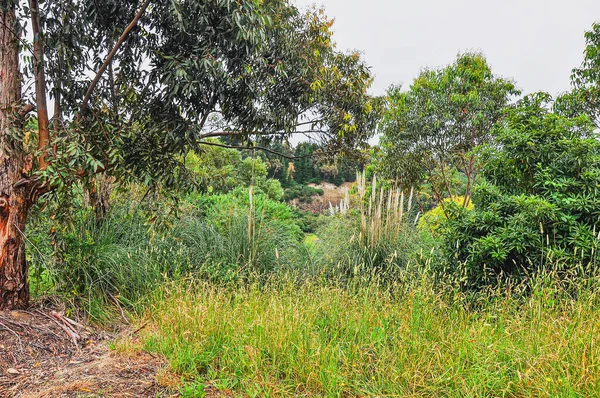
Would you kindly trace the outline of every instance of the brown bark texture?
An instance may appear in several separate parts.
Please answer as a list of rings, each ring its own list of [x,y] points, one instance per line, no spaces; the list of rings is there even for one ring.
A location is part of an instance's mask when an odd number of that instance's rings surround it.
[[[46,97],[46,86],[44,66],[44,45],[40,20],[38,0],[29,0],[31,12],[32,29],[34,36],[34,68],[36,92],[36,96],[38,123],[39,141],[38,149],[42,152],[38,161],[40,170],[44,170],[49,166],[44,152],[47,148],[50,140],[49,129],[49,121]]]
[[[16,182],[23,178],[27,166],[21,141],[14,138],[23,128],[21,113],[21,81],[18,61],[19,49],[18,27],[16,21],[14,1],[0,1],[0,8],[0,309],[19,309],[28,306],[29,294],[24,238],[25,225],[31,202],[27,193],[30,188],[26,185],[15,188]]]

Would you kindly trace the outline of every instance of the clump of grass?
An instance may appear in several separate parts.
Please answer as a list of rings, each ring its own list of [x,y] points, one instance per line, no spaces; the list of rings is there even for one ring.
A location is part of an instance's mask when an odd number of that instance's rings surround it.
[[[99,223],[91,213],[74,219],[74,225],[56,237],[56,247],[49,247],[49,240],[45,230],[34,231],[37,245],[32,245],[33,284],[37,292],[54,292],[74,301],[94,319],[102,322],[114,319],[115,305],[134,311],[142,310],[151,292],[166,282],[189,276],[202,280],[222,284],[243,284],[262,279],[271,273],[303,266],[306,255],[300,237],[300,228],[291,220],[282,220],[292,212],[286,206],[270,200],[263,195],[255,195],[246,191],[246,202],[225,195],[211,199],[204,210],[209,212],[209,216],[198,215],[203,204],[190,202],[191,209],[181,215],[175,228],[153,235],[149,234],[145,219],[142,214],[127,207],[116,207]]]
[[[412,188],[405,205],[405,193],[399,189],[393,190],[394,189],[377,188],[377,177],[373,176],[369,194],[366,178],[366,173],[362,173],[357,173],[357,189],[358,193],[361,222],[360,234],[359,238],[363,243],[364,246],[373,249],[378,245],[381,240],[399,237],[403,228],[405,228],[408,216],[412,209],[413,192]]]
[[[588,289],[573,300],[560,287],[547,282],[553,278],[534,284],[533,294],[512,296],[502,290],[466,300],[459,291],[437,292],[426,282],[389,288],[365,284],[355,289],[344,289],[322,283],[277,282],[267,286],[252,286],[234,289],[191,281],[167,286],[146,313],[151,326],[141,336],[146,350],[166,355],[174,371],[193,383],[208,382],[219,388],[257,396],[445,396],[454,397],[477,396],[598,396],[600,384],[600,310],[598,294]],[[478,301],[478,310],[469,309],[473,300]]]
[[[357,175],[356,194],[353,198],[346,197],[337,210],[332,208],[331,215],[317,233],[320,239],[312,249],[317,264],[323,269],[343,275],[376,275],[390,281],[397,280],[398,276],[405,271],[419,244],[418,234],[414,225],[412,210],[413,192],[407,195],[401,190],[378,187],[376,176],[368,185],[364,173]]]

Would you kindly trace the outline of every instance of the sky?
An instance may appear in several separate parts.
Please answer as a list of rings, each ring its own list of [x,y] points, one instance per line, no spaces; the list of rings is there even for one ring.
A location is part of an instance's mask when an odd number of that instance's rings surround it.
[[[334,38],[339,50],[360,50],[375,76],[371,94],[380,95],[392,84],[402,84],[406,89],[423,67],[441,67],[453,62],[459,52],[478,51],[485,55],[494,73],[506,78],[512,78],[524,94],[537,91],[546,91],[553,95],[570,90],[570,71],[581,64],[585,45],[584,34],[595,22],[600,22],[600,0],[338,0],[294,0],[297,5],[304,8],[312,5],[323,6],[328,16],[335,19]]]

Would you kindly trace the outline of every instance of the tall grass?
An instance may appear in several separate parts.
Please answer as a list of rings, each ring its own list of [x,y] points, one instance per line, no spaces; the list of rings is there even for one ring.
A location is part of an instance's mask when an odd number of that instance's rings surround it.
[[[419,240],[417,231],[414,224],[412,207],[413,191],[408,195],[401,191],[377,186],[377,179],[373,178],[372,183],[368,184],[364,173],[357,174],[356,194],[351,200],[345,199],[337,211],[332,211],[333,214],[317,233],[320,239],[314,246],[315,261],[321,268],[344,275],[385,275],[388,280],[394,280],[405,270],[416,250]]]
[[[386,189],[383,186],[378,189],[377,184],[377,177],[373,176],[369,194],[366,178],[366,173],[357,173],[357,187],[361,220],[361,227],[359,239],[362,241],[365,247],[375,248],[382,239],[399,238],[402,228],[406,227],[407,219],[412,210],[413,190],[411,189],[405,208],[405,193],[399,189]]]
[[[78,307],[83,307],[89,315],[101,321],[112,317],[112,313],[105,313],[115,304],[136,311],[143,309],[151,292],[166,282],[184,277],[192,276],[197,279],[222,284],[243,284],[258,280],[273,272],[292,269],[304,264],[306,252],[294,227],[272,217],[266,209],[270,202],[264,195],[254,196],[250,190],[250,204],[232,202],[225,196],[210,203],[190,203],[186,212],[177,221],[176,227],[161,234],[150,235],[143,215],[126,206],[117,207],[99,223],[91,213],[76,218],[74,224],[56,237],[57,245],[52,248],[43,227],[32,232],[33,243],[29,246],[33,273],[33,285],[38,293],[55,292],[78,302]],[[202,206],[208,207],[201,211],[209,212],[208,216],[198,215]]]
[[[222,390],[229,390],[249,396],[272,397],[410,396],[417,397],[587,397],[600,396],[600,302],[597,292],[590,290],[574,299],[547,279],[534,284],[533,294],[517,298],[500,291],[467,300],[458,293],[445,294],[435,290],[426,282],[383,289],[379,286],[366,284],[352,290],[325,284],[277,282],[269,286],[229,289],[191,281],[165,287],[153,306],[148,309],[147,318],[151,326],[142,334],[142,348],[165,355],[174,370],[191,383],[209,383]],[[479,310],[468,310],[473,299],[480,301]]]

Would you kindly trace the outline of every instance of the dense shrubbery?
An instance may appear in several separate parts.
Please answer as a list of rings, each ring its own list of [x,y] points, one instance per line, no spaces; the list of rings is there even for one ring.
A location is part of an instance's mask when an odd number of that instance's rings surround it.
[[[312,186],[298,184],[292,181],[284,191],[283,199],[286,201],[291,201],[297,199],[303,203],[311,203],[313,197],[319,195],[317,196],[322,196],[324,193],[323,189],[311,187]]]
[[[471,287],[497,282],[497,278],[522,279],[544,268],[555,268],[572,276],[574,271],[588,271],[597,266],[596,253],[599,247],[600,197],[597,192],[600,185],[600,143],[591,123],[587,117],[569,118],[552,113],[544,106],[550,99],[545,93],[524,98],[515,109],[510,110],[505,121],[497,130],[497,145],[486,147],[482,155],[486,182],[479,185],[473,195],[474,210],[468,212],[456,207],[450,211],[452,215],[443,228],[444,248],[450,268],[460,265]]]
[[[150,236],[146,219],[140,208],[118,202],[106,218],[98,222],[92,211],[83,212],[74,217],[70,226],[55,232],[51,242],[46,232],[52,228],[45,217],[40,217],[33,225],[30,235],[32,246],[29,257],[32,263],[33,287],[42,293],[51,290],[76,299],[82,299],[91,306],[116,299],[125,304],[132,304],[144,298],[160,284],[186,275],[221,283],[241,283],[247,280],[257,280],[273,272],[298,268],[306,262],[306,252],[301,243],[302,235],[295,212],[283,203],[271,200],[264,193],[255,193],[239,188],[228,194],[208,196],[190,195],[182,205],[182,212],[173,228]]]
[[[186,157],[185,162],[190,172],[194,183],[202,192],[213,193],[227,193],[240,186],[245,187],[253,185],[261,190],[271,199],[280,200],[284,194],[279,180],[268,178],[267,164],[259,158],[243,157],[240,151],[233,149],[214,146],[206,146],[200,156],[191,151]],[[219,140],[209,141],[218,144]]]

